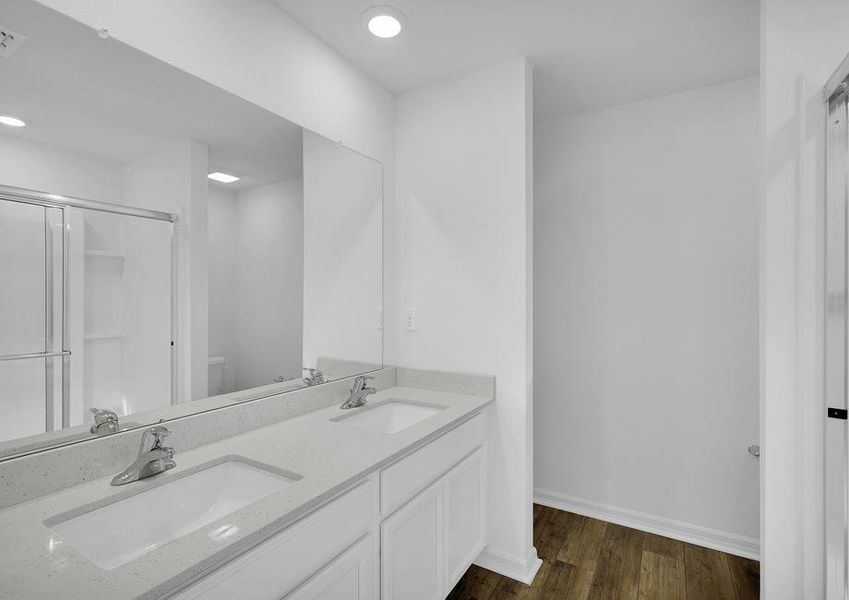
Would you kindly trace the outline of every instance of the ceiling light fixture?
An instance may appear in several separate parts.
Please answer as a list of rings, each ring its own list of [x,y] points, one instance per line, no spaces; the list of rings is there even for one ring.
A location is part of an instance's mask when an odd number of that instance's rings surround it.
[[[401,32],[405,20],[403,14],[398,10],[391,7],[383,6],[376,6],[367,10],[363,15],[363,19],[368,29],[374,36],[385,39],[394,38]]]
[[[26,123],[22,120],[15,117],[9,116],[0,116],[0,124],[6,125],[12,127],[25,127]]]
[[[208,178],[217,182],[224,183],[233,183],[240,180],[240,177],[234,175],[219,171],[214,171],[207,175]]]

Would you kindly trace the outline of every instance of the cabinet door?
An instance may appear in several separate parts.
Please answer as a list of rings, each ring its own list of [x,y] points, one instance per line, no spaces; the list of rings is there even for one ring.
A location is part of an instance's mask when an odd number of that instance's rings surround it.
[[[441,480],[420,494],[382,523],[381,530],[381,582],[382,600],[441,600],[445,594],[444,580],[443,485]]]
[[[375,536],[368,535],[321,571],[289,596],[286,600],[375,600],[377,597]]]
[[[485,495],[486,475],[485,450],[479,449],[448,473],[444,480],[445,508],[446,570],[448,590],[452,588],[482,550],[485,544]]]

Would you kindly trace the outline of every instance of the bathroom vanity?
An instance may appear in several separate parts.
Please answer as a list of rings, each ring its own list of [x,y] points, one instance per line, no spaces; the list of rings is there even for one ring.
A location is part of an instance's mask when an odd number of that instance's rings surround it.
[[[484,509],[485,453],[483,446],[483,417],[479,414],[393,464],[373,474],[315,512],[175,596],[183,600],[206,598],[279,598],[300,585],[291,598],[376,598],[378,587],[383,598],[443,598],[484,547],[485,537]]]
[[[37,497],[0,511],[1,597],[173,598],[188,599],[366,598],[443,599],[486,545],[486,408],[493,400],[493,378],[385,368],[377,378],[377,390],[360,409],[341,410],[349,379],[325,387],[325,394],[303,406],[308,389],[253,401],[251,412],[262,412],[267,405],[288,404],[291,417],[181,452],[179,446],[193,444],[193,431],[215,422],[223,429],[245,417],[245,405],[168,422],[178,467],[147,479],[118,487],[108,485],[112,474]],[[56,450],[48,469],[73,469],[84,444]],[[129,436],[138,439],[138,431],[110,436],[110,441]],[[127,458],[132,459],[134,444],[127,444]]]

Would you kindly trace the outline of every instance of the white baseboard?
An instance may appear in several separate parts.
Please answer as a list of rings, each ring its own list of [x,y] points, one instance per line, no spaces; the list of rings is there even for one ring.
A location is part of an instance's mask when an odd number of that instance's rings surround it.
[[[474,563],[479,566],[530,586],[542,564],[542,560],[538,558],[535,547],[530,549],[527,557],[522,558],[497,552],[487,548],[483,550]]]
[[[743,536],[649,514],[595,502],[537,488],[534,495],[535,502],[542,505],[641,530],[693,544],[756,560],[760,560],[760,547],[758,539]]]

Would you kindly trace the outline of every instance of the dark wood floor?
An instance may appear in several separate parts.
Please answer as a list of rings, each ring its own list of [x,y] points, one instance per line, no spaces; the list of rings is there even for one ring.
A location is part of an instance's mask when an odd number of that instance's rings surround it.
[[[532,585],[527,586],[473,565],[447,597],[451,600],[499,600],[511,598],[533,600],[551,599],[568,600],[757,600],[759,596],[759,563],[754,561],[617,525],[546,507],[534,505],[534,542],[543,564]]]

